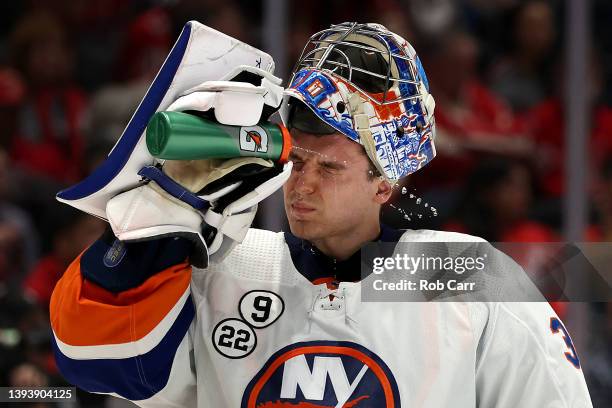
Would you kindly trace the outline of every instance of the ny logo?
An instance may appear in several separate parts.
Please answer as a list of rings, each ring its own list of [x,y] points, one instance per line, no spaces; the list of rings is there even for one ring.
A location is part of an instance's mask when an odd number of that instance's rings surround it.
[[[306,399],[323,401],[324,397],[326,381],[328,376],[337,400],[336,407],[342,407],[349,399],[359,384],[364,375],[368,369],[365,363],[351,384],[349,381],[344,366],[340,357],[331,357],[315,356],[313,366],[312,373],[310,370],[305,355],[298,355],[285,362],[282,381],[281,398],[296,399],[298,386]]]

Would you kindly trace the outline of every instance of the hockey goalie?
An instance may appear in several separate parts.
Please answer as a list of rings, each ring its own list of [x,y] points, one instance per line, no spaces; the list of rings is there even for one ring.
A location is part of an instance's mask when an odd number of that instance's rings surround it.
[[[270,55],[197,23],[188,23],[117,144],[99,169],[83,182],[58,194],[59,200],[108,221],[108,231],[74,261],[56,287],[50,304],[56,362],[65,379],[86,391],[123,397],[145,407],[241,407],[245,408],[334,407],[591,407],[579,360],[565,327],[546,302],[362,302],[360,249],[368,243],[461,242],[483,241],[476,237],[440,231],[396,230],[380,224],[380,210],[398,180],[425,167],[435,156],[434,102],[423,66],[410,43],[378,24],[343,23],[314,34],[306,45],[285,90],[273,74],[274,64]],[[282,154],[259,157],[241,152],[232,157],[161,159],[152,155],[145,139],[147,124],[156,112],[182,113],[226,127],[257,127],[280,109],[289,136]],[[277,233],[250,228],[259,202],[282,187],[290,231]],[[254,133],[248,133],[245,140],[260,152],[269,147]],[[213,151],[213,139],[202,133],[197,143]]]

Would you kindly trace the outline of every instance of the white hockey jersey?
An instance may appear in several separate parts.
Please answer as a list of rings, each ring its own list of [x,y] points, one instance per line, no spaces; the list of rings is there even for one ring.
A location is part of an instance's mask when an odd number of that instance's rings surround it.
[[[203,270],[193,269],[186,263],[171,266],[149,278],[141,286],[115,295],[81,278],[79,259],[69,268],[54,292],[51,309],[57,363],[65,378],[90,392],[109,393],[127,398],[144,407],[312,408],[333,407],[591,407],[589,395],[576,353],[565,328],[548,303],[406,302],[361,302],[360,282],[343,282],[334,290],[310,282],[294,266],[283,234],[251,229],[246,238],[222,263]],[[404,232],[401,242],[474,241],[475,237],[454,233],[422,230]]]

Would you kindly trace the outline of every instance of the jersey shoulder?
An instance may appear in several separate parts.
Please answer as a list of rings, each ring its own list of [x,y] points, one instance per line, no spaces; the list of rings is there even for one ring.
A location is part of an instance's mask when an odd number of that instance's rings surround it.
[[[295,278],[294,268],[289,251],[282,232],[274,232],[260,229],[250,228],[243,242],[235,246],[231,252],[221,263],[211,266],[207,272],[212,273],[221,271],[228,272],[238,278],[242,278],[263,281],[270,283],[294,283]]]
[[[400,238],[399,242],[487,242],[485,239],[475,236],[463,233],[447,231],[422,229],[420,230],[406,230]]]
[[[515,327],[517,330],[509,330],[509,334],[512,333],[522,332],[539,339],[548,339],[552,334],[556,333],[555,327],[562,325],[559,318],[548,302],[501,302],[493,305],[494,312],[497,318],[497,322],[501,324]]]

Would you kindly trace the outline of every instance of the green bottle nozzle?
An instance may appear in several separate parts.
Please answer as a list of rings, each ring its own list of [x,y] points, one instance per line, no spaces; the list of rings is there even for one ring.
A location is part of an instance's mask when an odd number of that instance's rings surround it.
[[[156,158],[174,160],[220,159],[242,157],[258,157],[283,163],[287,161],[291,144],[291,139],[288,130],[281,124],[276,124],[266,121],[253,126],[237,126],[223,125],[196,115],[181,112],[161,111],[154,114],[148,124],[146,131],[146,141],[149,152]]]

